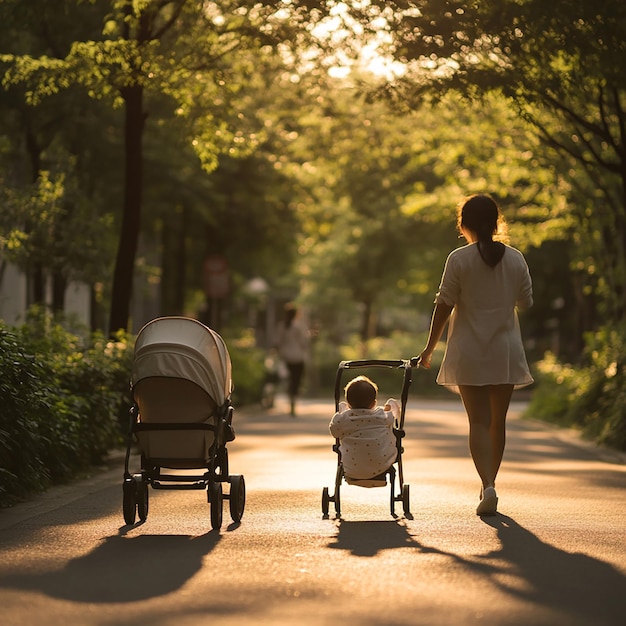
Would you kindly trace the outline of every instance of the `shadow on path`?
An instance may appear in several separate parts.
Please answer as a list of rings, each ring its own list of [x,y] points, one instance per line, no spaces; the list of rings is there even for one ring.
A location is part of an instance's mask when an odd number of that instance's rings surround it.
[[[69,561],[62,569],[41,574],[26,574],[11,575],[10,579],[0,579],[0,586],[38,591],[53,597],[77,602],[100,603],[134,602],[168,594],[180,588],[201,569],[204,556],[213,550],[221,538],[219,533],[210,532],[202,536],[172,535],[165,536],[147,535],[128,537],[121,530],[119,535],[105,538],[97,548],[87,554]]]
[[[509,595],[571,616],[571,624],[605,624],[609,625],[626,624],[626,576],[611,565],[581,553],[568,553],[543,542],[536,536],[505,515],[498,515],[492,518],[483,518],[484,522],[495,529],[502,548],[480,557],[491,563],[486,567],[494,584]],[[492,565],[493,561],[505,564],[500,567]],[[501,572],[504,576],[493,576]]]
[[[545,543],[532,533],[507,516],[500,514],[491,518],[483,518],[483,522],[495,529],[500,545],[498,549],[485,554],[467,557],[423,545],[411,535],[406,525],[401,520],[381,521],[337,521],[338,532],[329,548],[344,550],[358,557],[374,557],[383,550],[410,548],[421,554],[434,554],[446,557],[475,575],[481,577],[511,599],[548,611],[556,623],[574,626],[614,626],[626,624],[626,576],[610,564],[580,553],[570,553]]]
[[[372,557],[384,550],[402,548],[410,548],[417,549],[423,552],[429,552],[440,553],[434,549],[425,548],[414,539],[403,522],[399,520],[379,521],[353,521],[337,520],[338,533],[335,537],[335,542],[328,545],[329,548],[345,550],[356,556],[367,557]]]

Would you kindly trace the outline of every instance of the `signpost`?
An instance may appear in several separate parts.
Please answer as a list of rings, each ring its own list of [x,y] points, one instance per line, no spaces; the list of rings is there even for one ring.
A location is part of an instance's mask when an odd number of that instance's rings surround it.
[[[209,307],[209,313],[210,327],[219,332],[220,318],[220,301],[224,299],[230,292],[230,274],[227,260],[223,255],[214,254],[206,257],[203,264],[203,277],[204,289]]]

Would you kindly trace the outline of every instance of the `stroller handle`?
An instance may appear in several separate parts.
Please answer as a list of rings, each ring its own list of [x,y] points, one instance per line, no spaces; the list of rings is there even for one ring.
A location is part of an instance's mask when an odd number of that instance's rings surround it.
[[[412,359],[364,359],[360,360],[341,361],[338,366],[335,382],[335,410],[338,411],[341,394],[341,388],[342,374],[344,369],[371,368],[391,368],[400,370],[404,370],[403,382],[401,393],[401,413],[398,426],[401,430],[403,427],[409,390],[412,380],[412,369],[416,366],[412,363]]]
[[[374,359],[366,359],[364,360],[355,360],[341,361],[338,367],[341,369],[346,369],[364,367],[379,367],[400,368],[411,367],[411,361],[402,359],[386,359],[382,360]]]

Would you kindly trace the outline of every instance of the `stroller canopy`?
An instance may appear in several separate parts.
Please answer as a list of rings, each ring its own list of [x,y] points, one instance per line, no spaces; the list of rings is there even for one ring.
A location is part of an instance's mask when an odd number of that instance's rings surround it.
[[[183,317],[162,317],[149,322],[141,329],[136,338],[132,375],[132,383],[133,387],[143,379],[156,376],[186,379],[195,383],[208,393],[218,406],[222,406],[230,396],[232,389],[232,377],[230,357],[226,346],[221,336],[197,320]]]

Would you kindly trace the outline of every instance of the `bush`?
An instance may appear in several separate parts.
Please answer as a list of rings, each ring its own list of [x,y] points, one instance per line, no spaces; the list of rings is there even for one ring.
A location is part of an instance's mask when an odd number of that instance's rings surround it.
[[[586,339],[588,358],[591,364],[588,369],[588,384],[572,407],[571,414],[573,422],[581,426],[585,435],[600,443],[626,451],[626,378],[624,350],[626,346],[626,328],[616,328],[614,329],[603,329],[594,334],[589,334]]]
[[[23,327],[15,329],[0,324],[0,401],[3,407],[0,417],[0,506],[7,506],[54,483],[63,482],[102,460],[109,450],[121,444],[124,432],[120,427],[120,411],[127,413],[129,400],[128,395],[132,355],[127,338],[120,336],[118,341],[108,341],[98,334],[86,338],[68,330],[45,314],[33,312]]]
[[[527,411],[527,414],[539,419],[566,426],[571,425],[573,420],[571,413],[573,407],[578,397],[585,393],[589,385],[589,376],[586,370],[576,369],[569,365],[560,363],[553,353],[546,353],[544,359],[536,363],[533,372],[535,383],[532,399]]]
[[[577,368],[559,363],[554,355],[548,354],[536,366],[536,388],[526,414],[562,425],[578,428],[585,437],[620,450],[626,450],[626,365],[623,361],[625,336],[620,330],[603,330],[586,338],[587,343],[586,356],[588,364]]]
[[[54,390],[50,384],[45,367],[33,354],[24,347],[18,335],[5,327],[0,325],[0,401],[2,408],[0,415],[0,506],[10,504],[22,495],[44,489],[52,480],[52,471],[45,464],[45,450],[50,448],[53,438],[50,432],[50,425],[54,423]]]
[[[234,387],[232,397],[232,402],[235,408],[239,406],[260,403],[265,373],[264,368],[265,352],[255,346],[254,338],[251,332],[247,331],[237,338],[224,338],[230,354]]]

